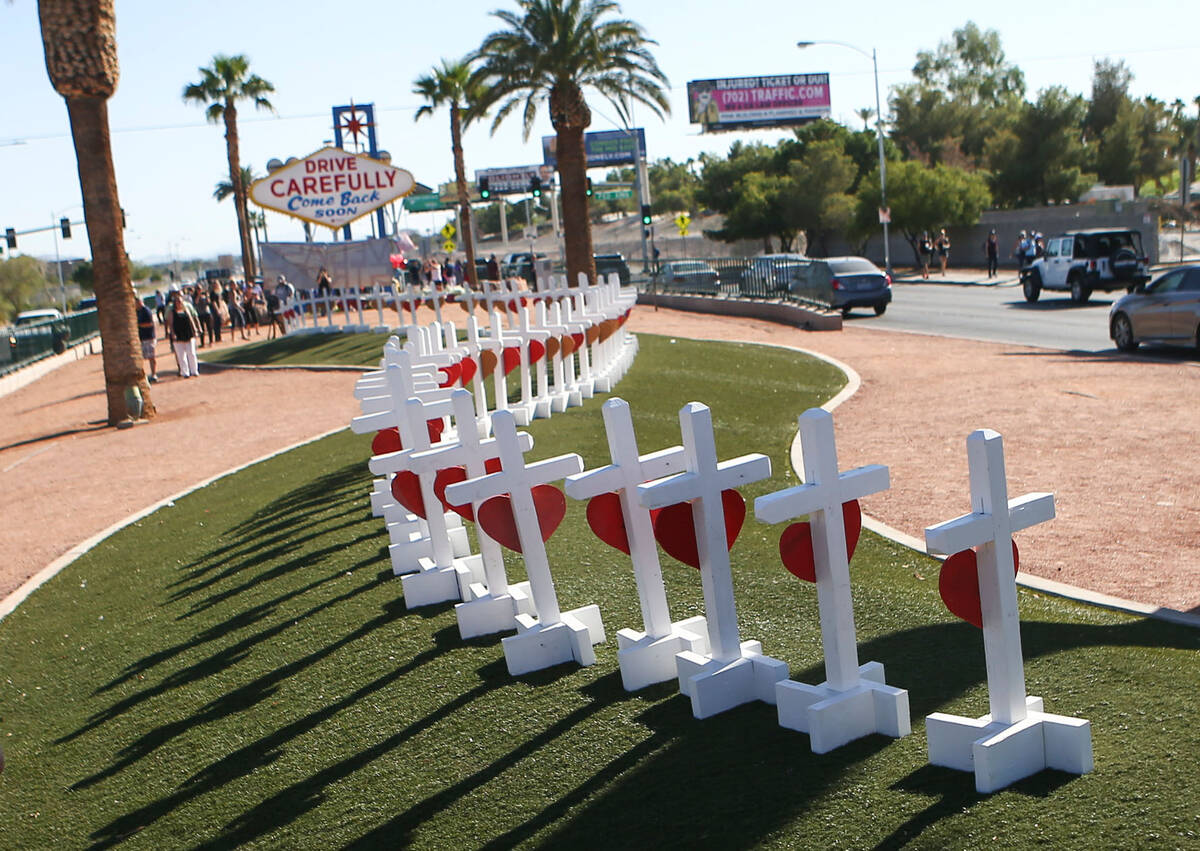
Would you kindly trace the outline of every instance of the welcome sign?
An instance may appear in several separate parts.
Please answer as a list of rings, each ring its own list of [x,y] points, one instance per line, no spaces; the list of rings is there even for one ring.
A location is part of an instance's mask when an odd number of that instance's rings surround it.
[[[378,208],[410,193],[415,187],[415,180],[409,172],[363,155],[351,153],[338,148],[328,147],[293,162],[253,183],[249,190],[249,198],[260,206],[331,228],[337,228],[364,216]]]

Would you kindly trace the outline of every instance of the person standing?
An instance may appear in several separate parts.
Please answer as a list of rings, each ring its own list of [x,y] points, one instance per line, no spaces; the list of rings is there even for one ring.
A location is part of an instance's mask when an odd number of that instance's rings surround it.
[[[940,267],[941,276],[945,276],[946,270],[950,254],[950,240],[944,228],[940,232],[936,242],[936,246]]]
[[[168,338],[172,345],[179,368],[179,375],[185,379],[198,375],[198,363],[196,353],[196,338],[202,334],[200,323],[194,307],[186,302],[181,292],[176,291],[172,297],[172,301],[166,316],[166,326]]]
[[[214,281],[210,290],[209,300],[210,304],[210,316],[215,342],[222,342],[222,328],[229,324],[229,313],[224,301],[222,286],[219,281]]]
[[[140,345],[143,358],[149,363],[150,371],[147,378],[150,383],[156,383],[158,379],[157,373],[155,317],[148,306],[138,297],[136,304],[136,316]],[[161,300],[161,292],[156,292],[156,302]]]
[[[998,256],[999,246],[997,233],[995,229],[991,229],[984,246],[988,269],[987,276],[989,279],[995,276],[998,270]]]
[[[928,279],[929,275],[929,267],[932,261],[933,251],[933,244],[930,238],[928,231],[924,231],[919,238],[918,249],[921,261],[922,269],[922,279]]]
[[[326,268],[322,266],[319,270],[316,281],[317,285],[317,293],[318,297],[321,301],[321,316],[325,316],[327,311],[330,310],[328,299],[332,293],[332,279]]]
[[[500,281],[500,269],[499,264],[494,253],[489,256],[486,266],[486,272],[489,281]]]
[[[202,285],[197,287],[193,303],[200,324],[201,332],[199,336],[199,348],[203,348],[205,344],[205,335],[208,334],[211,343],[213,332],[209,300]]]

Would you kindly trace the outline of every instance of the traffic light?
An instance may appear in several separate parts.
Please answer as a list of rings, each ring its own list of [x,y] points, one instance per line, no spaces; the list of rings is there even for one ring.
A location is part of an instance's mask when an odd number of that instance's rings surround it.
[[[641,218],[643,225],[651,225],[652,223],[651,208],[649,204],[641,204]]]
[[[15,250],[17,247],[16,233],[14,228],[7,228],[5,234],[6,242],[8,250]]]
[[[530,191],[533,197],[537,198],[541,196],[542,192],[541,188],[542,184],[541,177],[535,176],[530,178]]]
[[[592,180],[589,176],[586,180],[586,186],[585,193],[587,197],[593,197],[593,187]]]
[[[63,238],[71,238],[70,218],[64,217],[60,219],[60,227]]]
[[[490,194],[489,177],[480,177],[478,183],[479,193],[482,199],[486,200],[490,198]]]

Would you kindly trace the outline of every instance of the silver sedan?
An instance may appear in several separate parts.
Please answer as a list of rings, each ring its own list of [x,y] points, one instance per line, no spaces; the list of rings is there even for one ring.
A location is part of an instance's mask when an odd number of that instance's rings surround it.
[[[1141,343],[1167,344],[1200,347],[1200,264],[1172,268],[1164,272],[1144,286],[1116,301],[1110,310],[1109,325],[1110,336],[1121,351],[1135,351]]]

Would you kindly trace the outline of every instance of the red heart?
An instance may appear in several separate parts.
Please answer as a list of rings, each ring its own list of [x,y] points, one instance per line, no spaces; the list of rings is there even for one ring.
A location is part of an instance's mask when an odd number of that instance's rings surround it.
[[[982,615],[978,579],[976,550],[968,549],[954,554],[947,558],[941,568],[939,578],[939,592],[949,611],[959,618],[982,629]],[[1019,557],[1017,547],[1014,540],[1012,546],[1014,566],[1014,576],[1019,569]]]
[[[507,375],[520,365],[520,349],[517,347],[505,347],[503,350],[503,362],[504,374]]]
[[[372,444],[372,455],[380,455],[392,452],[401,451],[403,448],[399,434],[398,428],[393,427],[386,429],[380,430],[373,439]]]
[[[478,366],[474,359],[468,356],[463,358],[459,365],[460,369],[460,375],[463,387],[465,387],[471,382],[478,370]]]
[[[507,308],[510,312],[514,313],[518,313],[518,308],[516,300],[510,300],[507,304]]]
[[[613,492],[599,494],[588,501],[586,512],[586,519],[594,534],[605,543],[629,555],[630,549],[618,493]]]
[[[810,522],[792,523],[782,534],[779,544],[779,550],[782,562],[789,572],[801,579],[811,582],[816,582],[814,554]],[[843,519],[845,531],[847,559],[852,558],[861,533],[861,511],[857,500],[852,500],[842,504]]]
[[[684,502],[667,506],[652,514],[652,520],[655,537],[665,551],[675,559],[698,569],[700,565],[691,502]],[[727,489],[722,492],[722,501],[726,532],[727,548],[731,549],[741,530],[746,514],[745,501],[736,489]]]
[[[438,385],[441,389],[452,385],[457,381],[461,374],[461,368],[460,364],[457,363],[447,366],[438,367],[438,371],[443,372],[447,379]]]
[[[546,349],[544,344],[538,340],[530,340],[528,346],[530,364],[538,362],[545,354]]]
[[[393,479],[391,485],[392,494],[396,500],[410,512],[426,519],[426,514],[423,496],[421,491],[419,477],[411,471],[400,471]]]
[[[445,427],[445,423],[442,418],[433,419],[427,420],[427,431],[430,443],[435,444],[439,442]]]
[[[580,348],[584,345],[584,341],[585,337],[584,333],[576,333],[571,335],[571,337],[575,345],[576,350]]]
[[[478,520],[480,526],[494,541],[515,552],[522,552],[509,494],[489,498],[480,506]],[[531,489],[543,542],[549,539],[561,522],[566,513],[566,499],[562,492],[551,485],[538,485]]]
[[[447,510],[453,511],[466,519],[474,522],[475,518],[472,504],[455,505],[448,502],[445,493],[447,487],[458,482],[465,481],[468,477],[464,466],[453,466],[437,471],[433,485],[433,489],[435,494]],[[495,473],[501,471],[501,463],[499,458],[490,458],[485,461],[485,473]]]

